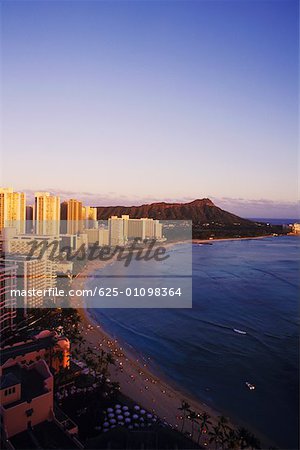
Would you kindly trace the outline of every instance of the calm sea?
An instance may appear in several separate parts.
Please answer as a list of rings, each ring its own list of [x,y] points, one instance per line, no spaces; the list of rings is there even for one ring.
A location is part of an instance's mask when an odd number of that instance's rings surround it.
[[[281,448],[298,448],[297,436],[299,396],[298,390],[299,298],[300,285],[299,270],[300,241],[298,237],[289,236],[251,240],[216,242],[211,245],[193,245],[193,309],[107,309],[94,311],[104,328],[151,359],[168,378],[196,397],[210,404],[239,422],[264,435]],[[245,385],[246,380],[255,385],[256,389],[251,391]],[[132,273],[137,274],[138,268],[137,263],[131,266]],[[112,266],[101,271],[102,276],[112,270]],[[245,335],[234,332],[234,328],[245,331]]]

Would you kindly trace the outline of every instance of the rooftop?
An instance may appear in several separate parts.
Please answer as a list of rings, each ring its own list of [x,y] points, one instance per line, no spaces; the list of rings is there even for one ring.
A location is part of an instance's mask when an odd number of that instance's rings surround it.
[[[9,368],[5,369],[1,379],[2,384],[2,379],[6,380],[10,377],[11,381],[15,380],[14,384],[21,384],[21,398],[14,402],[9,404],[4,405],[4,408],[8,409],[17,405],[24,402],[30,402],[34,398],[39,396],[49,391],[44,385],[44,380],[52,376],[45,362],[41,360],[29,366],[23,368],[18,364]]]
[[[1,366],[10,359],[13,359],[20,355],[24,355],[30,352],[38,351],[47,348],[52,347],[57,340],[57,336],[55,332],[51,332],[50,334],[43,337],[33,337],[29,340],[22,343],[2,348],[0,354],[0,362]],[[62,339],[61,335],[58,339]]]

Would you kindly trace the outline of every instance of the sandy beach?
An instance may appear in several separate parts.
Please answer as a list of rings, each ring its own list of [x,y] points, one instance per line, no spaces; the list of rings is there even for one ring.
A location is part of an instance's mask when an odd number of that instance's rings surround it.
[[[95,351],[103,349],[106,351],[111,351],[115,356],[116,362],[116,366],[110,366],[110,377],[112,381],[116,381],[120,383],[121,392],[149,411],[154,413],[167,422],[180,430],[182,425],[182,420],[181,413],[178,409],[181,405],[181,401],[184,400],[188,402],[193,410],[199,413],[205,411],[211,416],[211,420],[213,424],[217,422],[217,418],[221,413],[213,409],[204,403],[197,402],[175,388],[159,377],[150,370],[147,359],[139,357],[123,346],[123,344],[103,330],[103,329],[87,310],[83,309],[78,310],[82,320],[82,334],[86,342],[85,346],[90,346]],[[185,430],[191,431],[191,423],[186,420]],[[198,433],[195,433],[195,439],[197,440]]]

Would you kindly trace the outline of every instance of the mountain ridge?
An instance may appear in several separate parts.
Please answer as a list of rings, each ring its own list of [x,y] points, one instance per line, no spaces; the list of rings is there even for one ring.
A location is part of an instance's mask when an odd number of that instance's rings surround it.
[[[224,210],[217,206],[208,198],[198,199],[186,203],[176,202],[158,202],[136,206],[123,206],[119,205],[115,206],[97,206],[97,216],[98,220],[107,220],[110,216],[115,215],[119,216],[127,214],[132,218],[136,218],[147,217],[162,220],[192,220],[194,224],[209,223],[233,224],[237,223],[242,224],[255,224],[251,220],[242,218],[234,214]]]

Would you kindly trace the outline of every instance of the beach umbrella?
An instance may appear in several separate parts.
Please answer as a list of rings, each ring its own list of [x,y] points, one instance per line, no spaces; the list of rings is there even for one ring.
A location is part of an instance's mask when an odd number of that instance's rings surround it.
[[[115,428],[115,425],[111,425],[110,429],[111,427],[111,429]]]
[[[140,421],[143,422],[144,422],[144,418],[140,417]]]
[[[117,423],[116,422],[116,419],[110,419],[110,423],[113,424]]]
[[[107,408],[107,412],[112,413],[114,411],[113,408]]]
[[[121,407],[121,405],[117,404],[116,406],[115,404],[115,409],[120,409]]]
[[[139,411],[140,409],[141,408],[137,405],[135,405],[134,408],[134,410]]]
[[[148,413],[147,416],[147,418],[151,419],[153,417],[152,414]]]
[[[122,421],[121,421],[117,423],[121,426],[124,426],[124,422]]]
[[[114,418],[114,413],[109,413],[108,416],[110,418]]]
[[[134,420],[138,419],[139,416],[136,414],[135,413],[132,417],[134,418],[132,419],[136,419]]]
[[[128,406],[124,406],[122,407],[123,411],[128,411],[129,407],[128,409]]]
[[[105,432],[109,431],[107,428],[102,431]]]
[[[131,419],[129,418],[125,418],[125,423],[130,423],[131,421]]]
[[[103,428],[104,426],[105,428],[109,426],[109,423],[108,422],[104,422],[103,424]]]
[[[124,416],[127,417],[131,416],[130,415],[130,412],[126,411],[125,413],[124,411]]]
[[[122,414],[122,410],[120,409],[116,409],[115,412],[117,414]]]
[[[147,412],[143,409],[141,409],[140,412],[141,414],[145,414]]]
[[[135,427],[139,427],[140,425],[137,423],[134,424]]]
[[[152,420],[152,422],[156,422],[158,420],[154,417]]]
[[[118,420],[122,420],[123,419],[123,415],[118,415],[117,418]]]

